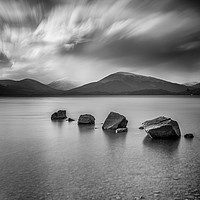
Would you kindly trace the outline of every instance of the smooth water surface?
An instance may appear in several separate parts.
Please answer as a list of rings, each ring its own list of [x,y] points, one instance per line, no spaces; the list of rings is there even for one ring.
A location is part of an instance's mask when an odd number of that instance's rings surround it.
[[[41,199],[45,200],[88,199],[134,199],[141,196],[148,200],[159,199],[200,199],[200,99],[192,97],[168,97],[134,96],[132,97],[98,97],[76,98],[0,98],[0,199],[16,200]],[[180,140],[173,141],[161,140],[151,140],[147,137],[145,132],[138,129],[142,122],[161,115],[170,117],[178,121],[183,135],[187,133],[194,133],[194,139],[188,141],[182,136]],[[102,123],[111,110],[125,115],[129,121],[127,134],[114,134],[102,132]],[[96,126],[79,127],[76,122],[52,122],[50,118],[51,114],[60,109],[66,109],[68,116],[77,120],[80,114],[89,113],[96,117]]]

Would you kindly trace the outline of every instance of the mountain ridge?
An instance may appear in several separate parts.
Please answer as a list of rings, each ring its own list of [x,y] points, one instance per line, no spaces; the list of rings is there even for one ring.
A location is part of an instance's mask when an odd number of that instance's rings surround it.
[[[200,95],[200,84],[197,84],[197,86],[186,86],[182,84],[174,83],[160,79],[149,76],[145,76],[132,73],[128,72],[117,72],[107,76],[103,78],[98,81],[89,83],[75,88],[63,91],[55,89],[38,81],[28,78],[17,81],[8,79],[4,80],[0,80],[0,96],[46,96],[64,96],[99,95],[193,95]]]
[[[99,93],[114,94],[132,94],[139,91],[156,91],[154,90],[160,91],[158,90],[166,91],[167,94],[172,93],[176,94],[177,93],[183,92],[187,90],[187,87],[184,85],[167,81],[166,81],[152,77],[134,74],[125,72],[126,73],[120,72],[116,72],[118,73],[111,74],[103,78],[96,82],[89,83],[71,90],[65,92],[67,93],[64,94],[91,94],[95,93],[95,94]]]
[[[0,80],[0,87],[1,85],[0,92],[0,96],[3,96],[3,94],[7,96],[53,96],[58,95],[62,92],[61,91],[53,89],[46,85],[38,81],[31,79],[27,78],[25,79],[19,80],[19,81],[7,79],[5,80]],[[5,91],[6,89],[7,91],[7,92]]]

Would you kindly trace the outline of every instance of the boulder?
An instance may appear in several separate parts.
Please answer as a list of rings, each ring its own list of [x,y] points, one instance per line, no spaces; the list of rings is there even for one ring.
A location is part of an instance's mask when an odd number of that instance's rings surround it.
[[[81,124],[85,125],[83,124],[95,124],[95,119],[92,115],[88,114],[83,114],[85,115],[80,115],[79,120],[78,118],[78,122],[79,126]]]
[[[181,135],[180,129],[178,123],[170,118],[167,118],[163,116],[156,118],[152,120],[145,121],[142,125],[147,133],[151,138],[179,138]]]
[[[125,116],[122,115],[118,113],[112,112],[110,112],[110,113],[107,117],[103,124],[102,129],[105,130],[112,130],[116,131],[116,129],[122,128],[126,128],[128,121]]]
[[[128,130],[128,128],[119,128],[118,129],[117,128],[115,132],[117,133],[121,133],[129,131]]]
[[[52,114],[51,116],[51,120],[57,120],[66,119],[67,118],[66,114],[66,110],[59,110],[59,111]]]
[[[190,139],[194,138],[194,135],[191,133],[187,133],[189,134],[185,134],[184,137],[188,139]]]

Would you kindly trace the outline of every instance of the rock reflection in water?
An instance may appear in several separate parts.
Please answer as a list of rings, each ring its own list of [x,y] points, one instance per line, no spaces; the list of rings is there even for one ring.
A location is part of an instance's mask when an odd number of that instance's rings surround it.
[[[144,146],[153,151],[156,151],[162,153],[171,155],[176,153],[178,151],[178,147],[180,142],[180,139],[153,139],[148,136],[146,136],[143,141]]]
[[[78,125],[79,134],[80,133],[93,133],[95,129],[95,125],[91,124],[93,125]]]

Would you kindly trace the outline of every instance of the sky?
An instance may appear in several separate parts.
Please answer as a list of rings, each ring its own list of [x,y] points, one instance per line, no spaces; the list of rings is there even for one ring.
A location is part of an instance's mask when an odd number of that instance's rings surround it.
[[[62,78],[66,78],[70,81],[85,83],[98,80],[114,72],[130,72],[143,75],[151,76],[174,82],[182,83],[194,81],[200,81],[200,4],[199,0],[88,0],[0,0],[0,79],[9,79],[18,80],[26,78],[31,78],[46,83],[57,80]]]

